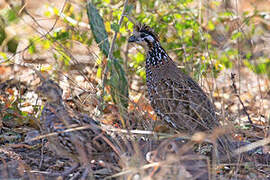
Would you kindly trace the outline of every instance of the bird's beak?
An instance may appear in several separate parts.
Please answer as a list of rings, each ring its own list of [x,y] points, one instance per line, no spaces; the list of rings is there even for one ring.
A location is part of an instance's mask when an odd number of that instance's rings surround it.
[[[128,42],[135,42],[136,41],[136,37],[133,35],[129,37]]]

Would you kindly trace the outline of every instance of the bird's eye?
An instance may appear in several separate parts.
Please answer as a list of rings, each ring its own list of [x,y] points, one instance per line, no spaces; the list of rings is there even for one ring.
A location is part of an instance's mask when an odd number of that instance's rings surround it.
[[[142,39],[143,38],[147,35],[145,34],[142,34],[140,35]]]

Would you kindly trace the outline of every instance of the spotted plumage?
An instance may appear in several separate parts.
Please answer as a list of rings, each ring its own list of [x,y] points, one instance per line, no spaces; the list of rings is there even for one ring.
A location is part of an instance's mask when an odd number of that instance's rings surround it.
[[[151,28],[145,25],[136,25],[133,34],[128,41],[130,42],[134,42],[144,47],[146,51],[146,80],[148,89],[148,93],[151,104],[158,116],[163,120],[167,122],[170,126],[179,131],[193,134],[195,131],[208,131],[220,126],[218,119],[215,112],[215,108],[213,104],[198,84],[190,77],[181,71],[163,48],[160,43],[157,36]],[[221,142],[222,144],[226,142]]]
[[[107,144],[104,138],[110,139],[100,128],[98,123],[94,120],[86,115],[79,114],[75,114],[72,116],[65,106],[62,99],[62,89],[56,83],[51,80],[45,80],[37,89],[37,93],[41,96],[45,98],[47,102],[44,107],[41,116],[41,123],[44,134],[57,133],[56,135],[50,135],[47,137],[49,142],[49,148],[57,154],[71,159],[82,164],[89,164],[91,160],[112,160],[113,155],[113,151],[111,147]],[[84,130],[79,130],[75,128],[81,128],[84,127]]]

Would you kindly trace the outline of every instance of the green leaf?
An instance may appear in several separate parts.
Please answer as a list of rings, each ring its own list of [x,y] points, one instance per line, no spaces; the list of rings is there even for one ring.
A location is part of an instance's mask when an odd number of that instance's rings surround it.
[[[110,45],[108,39],[108,35],[105,29],[103,18],[100,16],[98,11],[92,3],[88,2],[87,5],[87,13],[89,21],[90,26],[93,34],[94,38],[102,52],[108,57]]]
[[[29,113],[25,111],[21,111],[21,114],[23,117],[27,117]]]
[[[100,65],[97,70],[96,77],[100,79],[102,76],[102,67]]]
[[[50,46],[50,41],[48,40],[44,40],[42,43],[43,48],[46,50],[48,50],[49,49],[51,45]]]
[[[6,16],[7,14],[7,18],[8,22],[11,22],[17,20],[18,18],[16,9],[10,9],[9,11],[8,9]]]
[[[17,42],[16,38],[13,38],[7,42],[8,51],[12,53],[16,53],[16,52],[18,45],[18,40]]]
[[[64,63],[67,67],[69,65],[71,60],[69,56],[66,54],[64,54],[66,53],[60,50],[58,52],[61,56],[60,55],[60,60],[63,60]]]
[[[207,26],[210,31],[214,30],[215,28],[215,26],[213,22],[211,21],[209,21]]]
[[[233,39],[231,40],[238,40],[236,39],[241,38],[242,34],[242,32],[237,32],[233,34],[231,38]]]
[[[0,44],[1,46],[3,42],[6,38],[6,34],[4,29],[5,28],[0,26]]]
[[[58,30],[60,31],[56,31],[54,34],[54,40],[61,41],[68,40],[70,37],[70,33],[64,30]]]
[[[34,41],[30,39],[29,42],[30,45],[29,46],[28,50],[30,54],[32,54],[36,53],[36,47]]]
[[[59,15],[59,10],[57,8],[53,8],[53,12],[57,15]]]
[[[114,23],[112,25],[111,23],[111,27],[115,32],[119,32],[120,26],[118,24]]]
[[[46,17],[51,17],[51,12],[49,11],[45,11],[44,14]]]
[[[123,111],[122,107],[127,108],[128,106],[128,85],[125,73],[123,69],[119,59],[112,57],[112,58],[108,60],[107,67],[110,74],[109,80],[105,81],[105,84],[110,86],[110,92],[113,100],[115,104],[119,105],[121,115]],[[87,11],[89,22],[94,38],[100,49],[106,57],[108,57],[110,46],[108,39],[108,35],[106,30],[105,27],[103,19],[99,14],[98,10],[89,2],[88,1],[87,7]],[[111,27],[114,31],[118,32],[120,28],[121,27],[117,24],[112,24]]]
[[[130,13],[132,10],[133,9],[133,5],[131,4],[132,5],[127,5],[125,14],[130,14]]]
[[[113,100],[115,104],[119,104],[120,103],[123,107],[127,108],[128,106],[128,85],[124,70],[123,70],[122,66],[117,59],[113,59],[113,60],[108,62],[108,67],[111,74],[110,73],[110,78],[108,81],[109,86],[110,84],[111,89],[111,93]]]
[[[8,58],[6,53],[2,52],[0,52],[0,59],[3,60],[1,59],[7,60]]]

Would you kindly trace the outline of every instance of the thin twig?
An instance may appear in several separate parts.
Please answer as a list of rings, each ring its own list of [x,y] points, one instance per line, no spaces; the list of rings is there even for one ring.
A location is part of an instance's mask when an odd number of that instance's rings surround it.
[[[68,128],[68,129],[56,132],[54,132],[42,135],[37,136],[33,138],[28,141],[29,142],[45,138],[58,135],[58,134],[71,132],[75,131],[79,131],[89,129],[93,130],[93,124],[89,125],[86,125],[77,127],[77,125],[76,124],[72,124],[66,127]]]
[[[135,26],[137,24],[136,20],[132,17],[127,15],[128,14],[123,15],[128,18],[128,20],[134,24]]]
[[[63,53],[67,54],[70,58],[74,64],[79,64],[79,63],[76,59],[72,54],[73,53],[70,53],[68,49],[60,43],[56,41],[57,42],[53,42],[56,44],[60,47],[62,48]],[[49,31],[44,34],[39,31],[35,29],[37,33],[41,34],[42,37],[47,38],[45,37],[49,36],[51,37],[50,33],[53,29],[57,22],[56,20],[53,26]],[[39,28],[43,29],[43,28],[31,14],[25,9],[24,10],[24,11],[35,23]],[[84,72],[78,71],[82,77],[83,76],[85,78],[91,87],[93,90],[94,88],[89,79],[85,74]],[[60,16],[63,12],[64,8],[67,1],[66,0],[60,12],[59,16],[57,16],[57,20],[62,16]],[[85,91],[84,89],[80,88],[81,90]],[[75,84],[77,83],[72,82]],[[28,47],[25,49],[26,50]],[[55,46],[54,48],[56,49]],[[69,79],[70,81],[70,78]]]
[[[44,34],[42,36],[35,40],[33,41],[37,41],[41,39],[46,37],[46,36],[52,32],[57,24],[58,21],[60,17],[61,16],[57,16],[55,21],[54,22],[53,26]],[[26,7],[25,3],[26,4],[25,0],[21,0],[21,3],[23,6],[20,10],[18,14],[18,15],[24,12],[25,14],[29,15],[32,19],[33,20],[36,22],[37,22],[33,16],[27,11]],[[4,60],[3,62],[8,61],[17,55],[17,54],[25,52],[31,45],[30,43],[29,45],[28,45],[23,49],[19,51],[18,51],[12,55],[6,60]],[[61,14],[64,10],[64,8],[67,2],[67,0],[65,0],[65,1],[60,11]],[[0,61],[1,64],[2,62],[2,61]],[[41,27],[40,25],[39,27]],[[43,27],[42,29],[44,29]]]
[[[235,83],[235,75],[237,74],[231,73],[232,87],[236,96],[238,99],[243,108],[244,113],[247,115],[249,123],[252,125],[253,125],[253,122],[251,120],[250,115],[249,115],[245,106],[243,102],[240,97],[241,96],[237,93],[237,89]]]
[[[42,166],[44,159],[44,151],[45,139],[42,139],[41,144],[42,144],[41,148],[41,152],[39,153],[41,153],[40,158],[39,167],[39,171],[42,167]]]
[[[109,61],[112,60],[112,55],[114,48],[115,43],[117,36],[118,32],[116,31],[115,30],[114,35],[109,51],[108,55],[108,59]],[[107,80],[108,68],[107,63],[106,65],[103,78],[102,81],[102,91],[101,96],[103,100],[104,94],[105,83]],[[123,19],[125,16],[125,14],[126,8],[128,4],[128,0],[125,0],[124,5],[121,16],[118,23],[119,27],[121,26]],[[113,67],[114,69],[114,66]]]
[[[240,154],[244,152],[247,152],[259,147],[262,147],[270,143],[270,137],[267,137],[267,138],[257,141],[241,147],[235,150],[234,153],[236,154]]]
[[[115,42],[117,37],[118,31],[116,31],[115,30],[114,35],[111,46],[110,47],[108,57],[109,60],[112,60],[112,55],[114,48]],[[119,27],[120,27],[123,21],[124,15],[125,17],[125,12],[128,4],[128,0],[125,0],[124,5],[121,16],[118,23]]]

